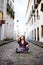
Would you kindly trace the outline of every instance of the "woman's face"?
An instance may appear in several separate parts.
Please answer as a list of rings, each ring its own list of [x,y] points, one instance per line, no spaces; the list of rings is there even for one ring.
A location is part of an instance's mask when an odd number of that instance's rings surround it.
[[[25,39],[24,40],[24,36],[21,36],[21,43],[25,44],[24,43]]]

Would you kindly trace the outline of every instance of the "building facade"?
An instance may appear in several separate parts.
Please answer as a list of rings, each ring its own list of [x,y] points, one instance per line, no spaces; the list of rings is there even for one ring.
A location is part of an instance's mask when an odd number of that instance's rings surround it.
[[[8,38],[13,38],[14,34],[14,0],[0,0],[0,40],[2,40]]]
[[[26,25],[28,29],[28,32],[27,30],[29,38],[29,39],[39,41],[43,42],[43,0],[28,0],[28,4],[26,12],[26,21],[27,21]]]

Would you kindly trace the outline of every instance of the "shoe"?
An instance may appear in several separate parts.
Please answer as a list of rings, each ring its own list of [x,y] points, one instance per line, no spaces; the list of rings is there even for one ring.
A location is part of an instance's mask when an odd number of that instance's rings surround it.
[[[26,55],[28,52],[29,51],[25,51]]]
[[[16,48],[16,53],[18,53],[18,48]]]

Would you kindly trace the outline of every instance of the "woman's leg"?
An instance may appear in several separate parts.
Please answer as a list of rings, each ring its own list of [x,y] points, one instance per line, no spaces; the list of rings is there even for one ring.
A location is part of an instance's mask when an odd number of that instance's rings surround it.
[[[16,53],[20,53],[21,52],[20,48],[16,48]]]
[[[20,48],[16,48],[16,53],[24,53],[26,51]]]
[[[26,50],[28,53],[29,48],[26,48],[25,52]]]

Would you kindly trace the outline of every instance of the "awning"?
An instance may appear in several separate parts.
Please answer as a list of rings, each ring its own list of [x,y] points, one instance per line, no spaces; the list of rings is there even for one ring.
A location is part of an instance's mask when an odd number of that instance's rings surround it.
[[[5,24],[5,20],[0,20],[0,24]]]

